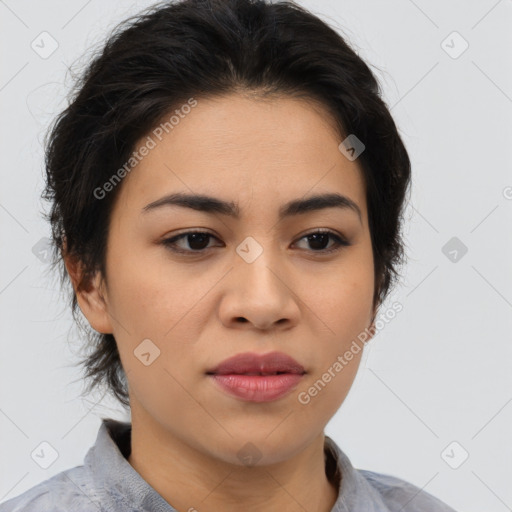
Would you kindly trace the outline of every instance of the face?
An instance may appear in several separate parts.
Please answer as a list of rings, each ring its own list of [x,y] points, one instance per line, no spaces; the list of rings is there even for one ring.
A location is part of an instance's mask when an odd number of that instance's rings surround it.
[[[345,399],[356,374],[362,351],[353,350],[350,361],[344,355],[369,325],[373,315],[374,269],[363,178],[358,162],[348,160],[338,149],[341,140],[321,105],[287,97],[263,100],[230,95],[207,99],[197,98],[197,105],[160,139],[150,133],[156,144],[123,180],[112,214],[108,241],[106,282],[97,280],[98,302],[79,297],[80,306],[96,331],[114,333],[128,381],[132,415],[170,437],[218,460],[240,464],[239,449],[251,441],[271,464],[288,459],[317,437]],[[265,354],[276,351],[288,354],[306,371],[284,395],[270,401],[251,401],[228,393],[207,372],[229,357],[242,353]],[[161,198],[176,193],[209,196],[236,208],[237,216],[224,209],[193,208],[175,204],[156,204]],[[343,204],[291,209],[280,217],[287,204],[327,194],[346,197]]]

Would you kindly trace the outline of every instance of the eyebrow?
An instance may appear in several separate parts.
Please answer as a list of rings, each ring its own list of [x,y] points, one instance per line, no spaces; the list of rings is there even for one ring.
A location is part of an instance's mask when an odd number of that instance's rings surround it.
[[[172,193],[150,203],[143,208],[141,213],[145,214],[149,212],[165,206],[178,206],[208,213],[215,213],[229,216],[236,219],[240,219],[240,210],[238,204],[231,201],[226,201],[213,197],[201,194]],[[328,208],[339,208],[355,212],[358,216],[362,225],[362,214],[358,205],[351,199],[346,196],[336,193],[329,193],[327,194],[316,195],[305,199],[299,199],[293,200],[283,205],[279,210],[279,220],[292,216]]]

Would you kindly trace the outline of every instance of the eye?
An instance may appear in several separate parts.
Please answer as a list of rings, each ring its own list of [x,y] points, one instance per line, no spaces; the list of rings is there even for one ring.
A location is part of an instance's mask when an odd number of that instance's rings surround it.
[[[198,254],[205,253],[207,249],[211,248],[209,241],[216,238],[212,233],[201,231],[188,231],[164,240],[160,243],[176,253],[191,254]],[[303,236],[298,241],[305,240],[310,244],[310,250],[317,253],[326,254],[339,250],[343,247],[351,245],[346,239],[335,232],[328,230],[317,229],[313,232]],[[331,246],[328,245],[330,240],[333,242]]]
[[[303,236],[299,240],[307,239],[309,243],[313,248],[313,252],[318,252],[324,254],[330,253],[339,250],[343,247],[352,245],[347,240],[335,232],[328,230],[317,229],[313,232]],[[333,245],[327,249],[325,248],[328,243],[330,238],[334,241]]]
[[[162,241],[163,244],[174,252],[183,253],[198,253],[205,252],[205,249],[209,248],[207,243],[213,238],[217,238],[209,232],[191,231],[190,232],[186,232]],[[188,247],[178,247],[177,243],[183,241]]]

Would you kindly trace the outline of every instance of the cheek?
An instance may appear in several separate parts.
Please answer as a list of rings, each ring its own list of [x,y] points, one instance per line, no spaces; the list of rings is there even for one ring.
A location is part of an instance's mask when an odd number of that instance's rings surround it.
[[[133,254],[113,264],[110,273],[109,284],[112,292],[109,296],[109,310],[114,320],[112,324],[121,360],[131,390],[144,402],[152,403],[155,410],[169,411],[168,397],[173,395],[173,403],[187,409],[191,409],[190,397],[184,392],[179,383],[189,387],[191,361],[201,361],[201,355],[196,343],[209,316],[204,308],[207,303],[199,301],[216,281],[206,276],[202,279],[192,279],[186,273],[174,271],[171,266],[144,261]]]
[[[311,288],[305,301],[316,316],[323,321],[325,336],[318,336],[315,341],[316,349],[312,356],[315,362],[312,374],[298,392],[297,401],[302,407],[303,414],[312,420],[316,417],[328,421],[344,401],[356,376],[363,353],[369,325],[371,318],[374,280],[373,275],[373,260],[365,253],[361,253],[358,257],[344,262],[337,271],[330,272],[329,284]]]
[[[309,303],[312,309],[326,324],[332,337],[336,338],[338,347],[342,343],[358,333],[368,327],[371,319],[374,288],[374,281],[373,260],[366,251],[359,251],[351,256],[350,260],[341,261],[338,267],[329,269],[329,274],[322,278],[320,286],[309,286]]]
[[[314,362],[310,376],[297,391],[296,400],[304,421],[325,424],[331,419],[347,397],[356,376],[364,350],[364,345],[361,335],[369,325],[369,313],[371,305],[372,295],[360,281],[351,282],[341,281],[332,285],[337,289],[317,298],[319,315],[326,326],[325,335],[316,337],[315,342],[316,349],[310,356]]]
[[[214,276],[199,279],[191,275],[190,270],[171,263],[165,258],[165,249],[154,248],[150,251],[146,250],[134,251],[122,258],[112,254],[109,282],[109,288],[113,291],[109,296],[109,309],[118,321],[126,329],[120,328],[118,333],[122,339],[129,331],[131,340],[150,338],[162,340],[169,336],[184,323],[189,323],[202,296],[216,281]]]

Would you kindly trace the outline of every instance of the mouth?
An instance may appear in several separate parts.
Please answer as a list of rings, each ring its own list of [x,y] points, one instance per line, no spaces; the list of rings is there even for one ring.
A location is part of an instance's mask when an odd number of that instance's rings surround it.
[[[243,375],[275,375],[288,373],[291,374],[302,374],[306,373],[304,367],[289,355],[281,352],[272,352],[265,354],[260,354],[247,352],[236,355],[225,360],[213,368],[209,369],[206,373],[216,375],[226,375],[230,374]]]
[[[207,372],[207,374],[212,375],[229,375],[227,374],[236,375],[257,376],[269,376],[285,374],[291,373],[292,372],[283,371],[280,371],[276,372],[245,372],[241,373],[237,372],[223,372],[213,373]]]
[[[239,354],[224,361],[206,373],[216,384],[218,388],[231,396],[245,401],[256,402],[267,402],[279,399],[290,393],[299,383],[306,373],[305,368],[288,355],[278,352],[274,352],[264,355],[249,353]]]

